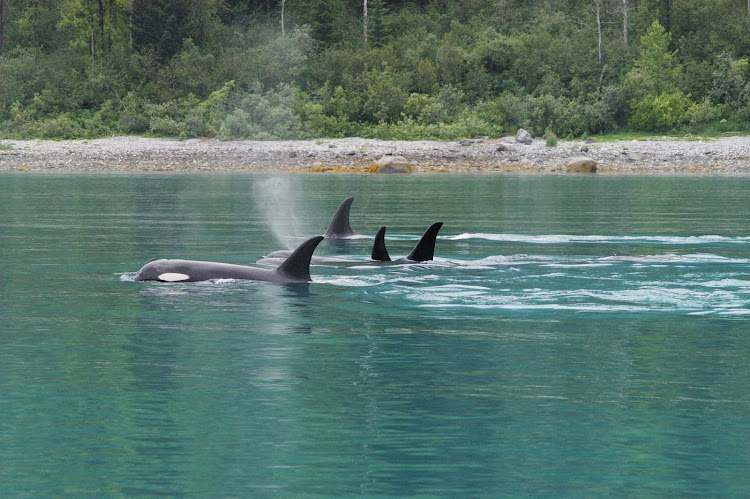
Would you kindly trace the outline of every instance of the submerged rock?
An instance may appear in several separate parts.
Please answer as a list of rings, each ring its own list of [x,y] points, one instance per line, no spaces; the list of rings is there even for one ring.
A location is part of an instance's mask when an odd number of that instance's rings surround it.
[[[568,159],[565,164],[567,172],[572,173],[595,173],[597,170],[598,163],[593,159],[587,156],[576,156]]]

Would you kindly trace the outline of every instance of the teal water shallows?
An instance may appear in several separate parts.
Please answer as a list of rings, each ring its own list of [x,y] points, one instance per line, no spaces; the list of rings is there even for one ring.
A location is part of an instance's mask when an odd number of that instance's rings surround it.
[[[293,496],[300,495],[447,496],[506,495],[749,496],[750,488],[750,178],[521,177],[425,176],[410,177],[320,176],[0,176],[0,181],[0,492],[1,496],[98,495]],[[431,222],[444,221],[434,262],[412,266],[369,263],[370,238],[343,245],[322,244],[316,254],[338,257],[313,266],[311,285],[290,287],[234,281],[173,285],[133,282],[134,272],[152,256],[253,263],[268,253],[324,231],[340,200],[354,195],[352,227],[365,236],[388,224],[387,242],[391,256],[404,256]]]

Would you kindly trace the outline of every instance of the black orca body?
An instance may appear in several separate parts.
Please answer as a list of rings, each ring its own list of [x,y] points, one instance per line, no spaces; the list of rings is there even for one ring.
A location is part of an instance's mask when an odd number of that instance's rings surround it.
[[[318,245],[324,238],[319,235],[304,242],[277,268],[272,270],[233,264],[204,261],[162,259],[150,261],[139,270],[134,279],[138,281],[183,282],[194,282],[218,279],[239,279],[269,282],[285,284],[307,282],[311,281],[309,270],[310,262],[314,251]]]
[[[349,218],[350,210],[354,197],[348,197],[339,206],[327,230],[324,235],[328,239],[345,239],[358,234],[351,229]]]
[[[437,235],[443,224],[442,222],[436,222],[428,228],[408,256],[397,261],[402,263],[417,262],[423,262],[433,260]],[[371,255],[372,260],[386,262],[392,261],[386,247],[384,238],[386,227],[382,226],[376,234]],[[311,261],[321,263],[334,263],[349,262],[363,263],[358,260],[313,256]],[[290,257],[291,250],[279,250],[271,253],[261,260],[276,260]]]

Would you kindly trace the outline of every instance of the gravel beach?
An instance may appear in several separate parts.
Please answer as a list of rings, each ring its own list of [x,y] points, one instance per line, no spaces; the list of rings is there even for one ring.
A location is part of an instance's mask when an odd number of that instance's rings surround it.
[[[0,171],[84,173],[176,172],[362,172],[384,155],[404,156],[420,173],[495,173],[566,174],[566,161],[575,156],[586,156],[598,162],[598,174],[646,174],[659,175],[684,174],[750,175],[750,137],[729,137],[701,140],[659,138],[610,142],[582,141],[559,141],[555,147],[548,147],[543,140],[535,140],[529,145],[517,143],[514,138],[468,140],[457,142],[413,141],[388,141],[356,138],[297,141],[239,141],[225,142],[213,139],[197,139],[185,140],[135,137],[114,137],[105,139],[57,141],[34,140],[28,141],[0,140]]]

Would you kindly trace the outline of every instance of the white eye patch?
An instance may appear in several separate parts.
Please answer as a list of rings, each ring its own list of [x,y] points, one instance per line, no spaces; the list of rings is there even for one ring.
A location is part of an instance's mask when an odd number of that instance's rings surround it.
[[[175,282],[184,281],[190,279],[190,276],[185,274],[179,273],[163,273],[158,276],[158,280],[166,282]]]

